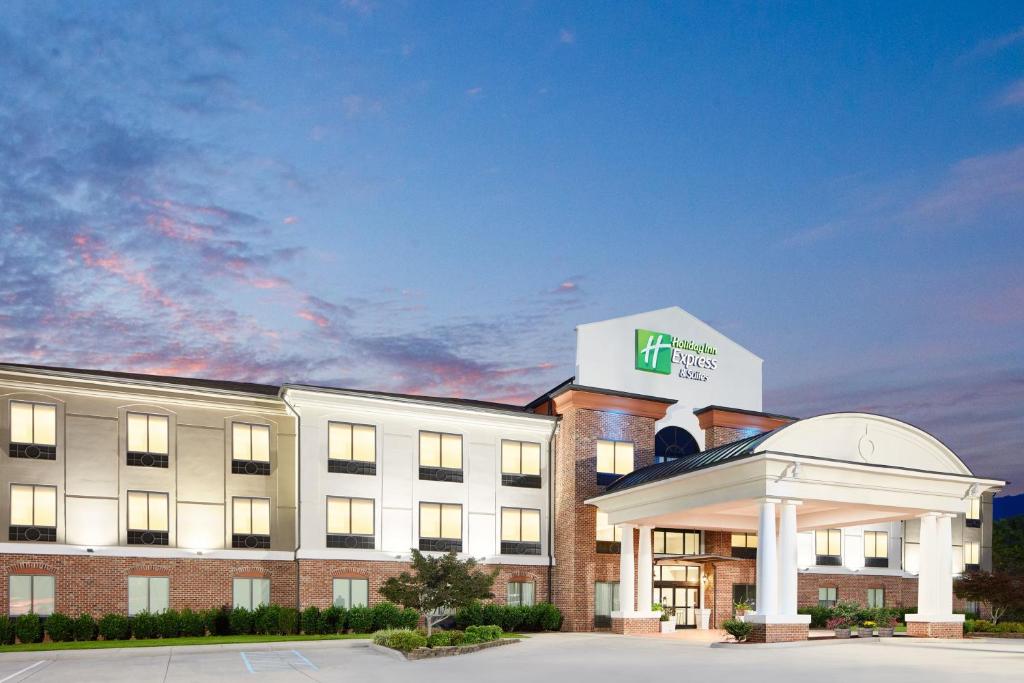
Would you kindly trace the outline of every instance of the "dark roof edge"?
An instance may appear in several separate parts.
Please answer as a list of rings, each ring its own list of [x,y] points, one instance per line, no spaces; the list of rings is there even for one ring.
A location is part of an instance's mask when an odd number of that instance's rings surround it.
[[[575,376],[568,378],[551,389],[543,393],[528,403],[523,408],[527,410],[532,410],[542,404],[551,399],[555,393],[560,391],[564,386],[572,385],[575,380]]]
[[[693,415],[699,415],[712,410],[720,410],[758,417],[763,417],[777,419],[781,419],[797,421],[801,418],[791,416],[764,412],[723,406],[713,404],[694,410]]]

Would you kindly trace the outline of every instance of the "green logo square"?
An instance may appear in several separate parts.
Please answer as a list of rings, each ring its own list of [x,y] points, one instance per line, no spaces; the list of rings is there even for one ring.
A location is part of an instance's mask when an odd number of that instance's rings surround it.
[[[635,340],[635,366],[638,370],[663,374],[671,374],[672,350],[671,341],[673,336],[664,333],[641,329],[636,329]]]

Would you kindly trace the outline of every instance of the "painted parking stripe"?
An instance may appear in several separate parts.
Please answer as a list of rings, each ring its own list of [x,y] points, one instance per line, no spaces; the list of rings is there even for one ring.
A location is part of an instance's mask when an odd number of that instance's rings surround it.
[[[16,672],[7,676],[6,678],[0,679],[0,683],[4,683],[13,679],[31,670],[40,665],[45,663],[46,660],[41,660]]]
[[[241,651],[241,657],[249,673],[255,673],[250,662],[248,658],[247,653]]]
[[[249,673],[277,672],[304,669],[319,670],[311,661],[296,650],[291,651],[251,652],[240,652],[241,658]]]
[[[319,668],[315,665],[307,658],[296,650],[292,650],[292,653],[304,663],[307,667],[315,671]]]

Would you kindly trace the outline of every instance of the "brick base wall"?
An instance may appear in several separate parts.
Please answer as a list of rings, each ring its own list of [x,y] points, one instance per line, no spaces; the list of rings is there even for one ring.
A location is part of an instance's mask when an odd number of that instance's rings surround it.
[[[963,639],[963,624],[960,622],[911,622],[907,622],[907,636],[913,637]]]
[[[753,624],[753,630],[749,637],[749,642],[758,643],[774,643],[799,641],[808,640],[808,624]]]
[[[660,633],[660,620],[657,618],[624,618],[612,617],[611,622],[611,632],[624,635],[638,635],[655,634]]]

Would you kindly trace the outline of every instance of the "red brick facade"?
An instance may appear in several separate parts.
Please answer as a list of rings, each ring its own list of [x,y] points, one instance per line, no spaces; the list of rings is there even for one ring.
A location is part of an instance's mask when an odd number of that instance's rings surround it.
[[[801,641],[807,640],[809,630],[807,624],[753,624],[753,629],[748,639],[751,643],[775,643]]]
[[[959,639],[963,639],[963,625],[959,622],[907,622],[907,635],[911,637],[944,638]]]
[[[614,617],[611,620],[611,632],[624,635],[643,635],[656,634],[660,632],[660,620],[656,618],[635,618],[625,619]]]

